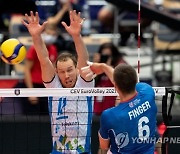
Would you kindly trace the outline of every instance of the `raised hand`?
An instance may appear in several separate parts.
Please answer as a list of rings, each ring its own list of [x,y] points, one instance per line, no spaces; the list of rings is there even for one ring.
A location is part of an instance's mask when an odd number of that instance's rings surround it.
[[[81,76],[82,76],[88,81],[92,80],[93,79],[97,76],[91,69],[90,67],[94,64],[93,63],[88,61],[87,64],[89,65],[81,68],[81,73],[82,71]]]
[[[62,24],[65,28],[68,33],[72,36],[75,36],[80,35],[82,26],[84,19],[83,20],[80,16],[81,14],[79,11],[77,14],[76,10],[71,11],[69,12],[70,22],[70,26],[66,26],[68,25],[64,22],[62,22]]]
[[[88,61],[87,64],[89,65],[82,68],[81,67],[81,72],[82,70],[83,74],[86,74],[86,77],[91,77],[93,79],[95,77],[97,76],[95,75],[99,75],[103,73],[104,73],[108,76],[112,83],[114,83],[113,76],[114,68],[104,63],[93,63]]]
[[[25,18],[22,22],[27,28],[31,36],[40,35],[43,31],[44,30],[47,23],[48,22],[44,22],[41,26],[39,23],[39,16],[37,11],[35,14],[35,16],[31,10],[30,12],[30,16],[27,15],[29,14],[25,14]]]

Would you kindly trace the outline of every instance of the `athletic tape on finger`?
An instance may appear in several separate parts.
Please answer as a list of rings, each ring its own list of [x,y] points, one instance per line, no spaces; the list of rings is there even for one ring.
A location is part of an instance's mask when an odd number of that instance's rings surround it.
[[[91,70],[86,76],[88,78],[92,80],[93,79],[98,75],[94,74]]]
[[[87,61],[87,63],[90,67],[93,63],[93,62]]]
[[[86,67],[82,67],[81,70],[83,71],[91,68],[89,67],[91,66],[84,66]]]

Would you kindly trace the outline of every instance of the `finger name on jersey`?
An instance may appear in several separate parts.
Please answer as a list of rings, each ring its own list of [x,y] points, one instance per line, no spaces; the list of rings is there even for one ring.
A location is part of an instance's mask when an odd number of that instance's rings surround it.
[[[145,112],[149,109],[151,108],[150,103],[147,101],[138,106],[134,109],[128,112],[128,114],[131,121],[134,117],[135,118]]]

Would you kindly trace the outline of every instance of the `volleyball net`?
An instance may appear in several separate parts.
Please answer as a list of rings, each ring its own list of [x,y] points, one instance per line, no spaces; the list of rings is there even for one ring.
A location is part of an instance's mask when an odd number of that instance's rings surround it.
[[[55,132],[50,133],[52,128],[56,131],[61,130],[59,125],[68,127],[69,128],[62,131],[70,135],[74,130],[82,126],[85,131],[89,126],[93,130],[85,137],[91,139],[91,147],[92,154],[96,154],[99,148],[97,132],[99,128],[99,120],[93,119],[93,122],[88,122],[87,112],[93,117],[94,113],[93,110],[93,106],[88,106],[88,108],[92,108],[92,110],[86,110],[82,102],[83,98],[87,100],[88,96],[92,103],[96,97],[110,97],[110,99],[116,99],[117,93],[115,89],[110,87],[106,88],[22,88],[0,89],[0,154],[6,154],[10,153],[13,154],[30,153],[37,154],[41,153],[45,154],[51,152],[54,146],[58,147],[60,145],[54,145],[52,141],[59,137]],[[157,106],[158,106],[157,123],[158,124],[161,137],[165,139],[160,146],[157,146],[156,150],[161,149],[162,146],[163,153],[167,153],[168,149],[173,148],[177,145],[180,139],[177,129],[180,129],[180,125],[177,121],[178,116],[180,116],[178,105],[179,101],[180,89],[176,88],[158,87],[153,87],[155,93]],[[66,138],[66,136],[62,136],[58,139],[60,143],[64,148],[59,148],[60,151],[69,148],[76,150],[84,150],[78,142],[84,135],[83,133],[79,132],[76,136],[80,137],[72,142],[74,143],[69,142]],[[42,106],[43,105],[31,104],[31,107],[36,109],[35,112],[28,110],[29,97],[41,99],[44,101],[44,105],[47,105],[47,96],[49,99],[49,110],[41,110]],[[66,103],[71,103],[72,109],[66,110],[71,120],[69,122],[66,118],[66,115],[63,115],[64,107]],[[57,110],[53,110],[52,103],[59,103]],[[58,119],[64,119],[63,123],[58,123]],[[71,97],[69,100],[63,99],[67,96]],[[173,135],[172,142],[174,143],[170,143],[170,140]],[[175,134],[172,134],[171,130],[175,132]]]

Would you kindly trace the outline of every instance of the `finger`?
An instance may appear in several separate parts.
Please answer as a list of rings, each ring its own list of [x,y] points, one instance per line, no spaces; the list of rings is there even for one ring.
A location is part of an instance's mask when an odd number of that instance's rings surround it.
[[[93,71],[89,70],[91,69],[90,68],[82,70],[82,73],[86,73],[86,74]]]
[[[43,29],[45,29],[45,25],[46,26],[48,22],[46,20],[42,25]]]
[[[91,71],[93,73],[90,69],[88,70],[84,70],[83,69],[82,74],[89,74]]]
[[[93,62],[87,61],[87,63],[90,67],[93,63]]]
[[[82,21],[81,17],[80,16],[80,12],[77,13],[77,11],[74,12],[75,21],[79,23],[83,22]]]
[[[39,16],[37,11],[35,14],[35,22],[39,23]]]
[[[98,75],[94,74],[92,71],[85,76],[88,78],[89,78],[93,79]]]
[[[34,16],[33,11],[30,11],[31,21],[34,22]]]
[[[86,66],[84,67],[81,68],[82,71],[90,68],[90,66]]]
[[[85,18],[81,19],[80,25],[81,24],[82,26],[85,20]]]
[[[61,23],[64,27],[66,29],[66,31],[68,27],[66,23],[65,22],[61,22]]]
[[[27,13],[25,15],[25,19],[26,19],[28,23],[30,23],[30,19]]]
[[[28,24],[24,19],[20,21],[22,22],[21,23],[27,27],[28,25]]]
[[[79,22],[81,23],[82,21],[81,16],[81,12],[78,12],[78,16],[77,14]]]
[[[93,74],[92,78],[94,79],[97,75],[98,74]]]
[[[77,20],[76,15],[76,10],[73,10],[72,13],[72,20],[75,21]]]
[[[70,21],[70,23],[73,22],[73,14],[72,16],[73,12],[71,10],[69,13]]]
[[[86,75],[86,77],[90,77],[93,76],[94,73],[92,71],[90,72]]]

